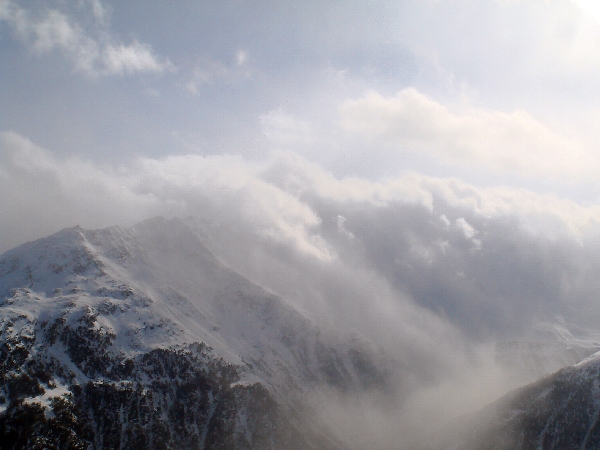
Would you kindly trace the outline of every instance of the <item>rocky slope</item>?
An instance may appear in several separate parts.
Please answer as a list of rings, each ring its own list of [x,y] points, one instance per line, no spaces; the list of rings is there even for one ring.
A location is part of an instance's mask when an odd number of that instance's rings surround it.
[[[152,219],[129,229],[111,228],[89,232],[76,227],[21,246],[0,256],[0,449],[41,448],[81,449],[126,448],[161,449],[246,448],[250,449],[341,448],[345,446],[316,422],[303,398],[312,388],[325,386],[343,391],[390,390],[391,361],[376,346],[357,336],[343,336],[320,329],[292,305],[224,266],[182,220]]]

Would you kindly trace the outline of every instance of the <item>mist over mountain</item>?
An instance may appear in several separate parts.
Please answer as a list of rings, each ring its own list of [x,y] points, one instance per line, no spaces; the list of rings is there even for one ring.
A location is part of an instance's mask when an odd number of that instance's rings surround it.
[[[347,392],[376,390],[393,392],[392,361],[375,345],[358,336],[323,333],[297,309],[224,266],[180,220],[154,219],[125,230],[115,227],[97,231],[85,231],[77,226],[3,254],[0,271],[2,294],[3,402],[1,424],[4,448],[33,448],[44,443],[75,448],[160,448],[175,446],[181,448],[341,448],[335,437],[309,415],[310,404],[301,399],[315,386]]]
[[[585,357],[599,347],[591,337],[575,338],[564,320],[547,324],[517,343],[505,340],[485,340],[479,330],[492,328],[486,323],[460,331],[460,316],[450,318],[428,306],[409,302],[409,294],[398,298],[385,315],[377,289],[366,290],[363,279],[313,266],[295,255],[258,243],[242,246],[238,230],[220,227],[218,222],[191,217],[186,219],[153,218],[129,228],[113,227],[90,231],[75,226],[8,251],[0,258],[1,329],[3,366],[0,426],[6,448],[33,448],[40,443],[69,443],[70,447],[218,448],[398,448],[443,429],[444,421],[483,404],[506,390]],[[346,221],[335,224],[356,239],[351,214]],[[383,273],[382,280],[390,280],[388,294],[394,288],[393,277],[403,273]]]
[[[153,301],[152,313],[173,325],[165,336],[156,325],[161,319],[150,320],[155,326],[134,345],[155,345],[204,343],[227,363],[251,369],[279,405],[287,403],[275,394],[290,389],[271,373],[283,365],[291,379],[316,378],[314,385],[294,381],[318,423],[329,430],[320,432],[358,448],[398,448],[399,443],[417,441],[455,417],[475,411],[509,391],[583,359],[600,349],[595,302],[600,253],[589,210],[546,197],[524,195],[515,201],[511,190],[491,188],[484,191],[454,179],[441,180],[414,174],[383,182],[337,177],[296,155],[284,152],[260,164],[233,157],[173,156],[162,160],[144,159],[115,170],[83,161],[61,159],[16,134],[4,134],[4,162],[5,214],[0,219],[7,241],[36,237],[65,226],[74,237],[73,222],[98,232],[81,231],[104,266],[106,294],[93,287],[90,296],[123,297],[117,286],[129,286]],[[388,390],[340,388],[340,379],[359,387],[356,362],[349,360],[353,346],[370,348],[385,361]],[[17,280],[5,261],[4,290],[26,288],[43,298],[64,287],[64,276],[44,266],[33,289],[25,269],[36,267],[38,256],[28,256]],[[275,296],[279,301],[263,301],[258,318],[240,319],[247,315],[235,286],[242,286],[250,298]],[[332,350],[346,357],[343,369],[314,369],[323,365],[338,366]],[[43,258],[60,268],[66,256],[51,253]],[[271,313],[284,321],[274,328],[262,326]],[[3,254],[4,261],[12,255],[39,244],[29,243]],[[126,339],[118,338],[117,348],[138,334],[125,330]],[[241,308],[239,312],[223,306],[225,299]],[[310,348],[314,355],[306,359],[298,349]],[[160,213],[165,219],[137,221]],[[15,218],[32,216],[26,227]],[[200,307],[193,301],[198,298],[211,299]],[[122,228],[101,228],[118,223]]]
[[[444,439],[421,448],[450,448],[506,450],[511,449],[530,449],[573,448],[590,449],[597,448],[600,442],[600,431],[598,427],[599,404],[598,389],[600,378],[598,363],[599,354],[596,354],[574,365],[547,376],[529,385],[512,391],[474,414],[455,420],[448,424]]]

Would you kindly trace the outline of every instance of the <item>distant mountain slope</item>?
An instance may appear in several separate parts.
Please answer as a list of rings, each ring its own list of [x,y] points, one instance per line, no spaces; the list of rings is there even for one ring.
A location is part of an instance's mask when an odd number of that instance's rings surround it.
[[[344,446],[312,419],[302,397],[314,387],[327,386],[344,391],[390,388],[390,360],[376,346],[359,337],[342,336],[322,330],[291,305],[226,267],[207,249],[183,221],[156,218],[127,229],[115,227],[90,232],[76,227],[19,247],[0,256],[0,448],[163,448],[186,449],[217,448],[277,449],[282,448],[340,448]]]
[[[483,450],[510,450],[589,449],[600,449],[600,352],[592,356],[575,365],[563,369],[536,382],[512,392],[465,420],[455,422],[452,427],[455,434],[462,436],[444,448]]]

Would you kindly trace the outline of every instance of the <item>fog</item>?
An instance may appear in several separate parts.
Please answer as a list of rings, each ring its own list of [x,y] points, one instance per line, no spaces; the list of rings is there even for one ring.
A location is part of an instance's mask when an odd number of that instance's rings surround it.
[[[1,196],[3,249],[78,224],[87,229],[116,225],[127,226],[151,216],[184,217],[210,249],[225,263],[293,304],[321,326],[347,333],[359,333],[381,347],[394,361],[394,386],[390,392],[363,392],[350,395],[332,391],[317,392],[312,400],[325,421],[359,448],[399,448],[398,444],[433,439],[449,420],[470,413],[507,392],[561,366],[577,362],[571,348],[582,358],[598,347],[593,325],[598,319],[595,302],[600,253],[593,229],[573,215],[565,218],[562,207],[549,204],[542,214],[521,217],[522,203],[508,209],[489,192],[452,180],[434,180],[413,174],[377,183],[357,178],[338,179],[320,167],[290,153],[278,153],[258,164],[238,157],[187,156],[133,160],[124,166],[102,166],[81,159],[61,159],[13,132],[2,135],[1,190],[9,195]]]

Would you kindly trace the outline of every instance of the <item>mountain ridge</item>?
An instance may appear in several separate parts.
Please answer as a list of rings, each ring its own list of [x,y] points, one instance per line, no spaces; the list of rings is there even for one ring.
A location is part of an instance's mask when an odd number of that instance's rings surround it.
[[[375,345],[359,337],[336,336],[334,332],[324,332],[290,304],[231,270],[209,251],[182,220],[156,218],[127,229],[116,227],[89,231],[77,226],[23,245],[0,255],[0,345],[5,369],[1,374],[3,387],[0,409],[0,431],[14,446],[23,445],[22,417],[34,417],[39,430],[26,433],[32,436],[47,436],[51,429],[68,429],[67,425],[48,427],[49,421],[66,420],[74,426],[83,416],[92,426],[80,428],[81,439],[94,448],[129,446],[139,441],[143,448],[219,448],[207,442],[220,433],[231,448],[282,448],[283,443],[290,448],[341,448],[345,445],[307,415],[303,396],[317,385],[343,390],[391,389],[389,359]],[[105,426],[107,419],[96,410],[109,401],[121,402],[123,408],[138,408],[133,420],[111,418],[129,431],[125,435]],[[196,427],[193,431],[173,428],[173,408],[180,403],[186,404],[187,420]],[[138,422],[143,415],[146,425],[166,430],[152,447]],[[194,405],[178,393],[181,389],[196,397]],[[100,435],[109,437],[111,444],[98,440]],[[153,401],[146,400],[144,392],[151,392]],[[156,423],[157,407],[162,418]],[[267,423],[280,424],[273,429]]]

